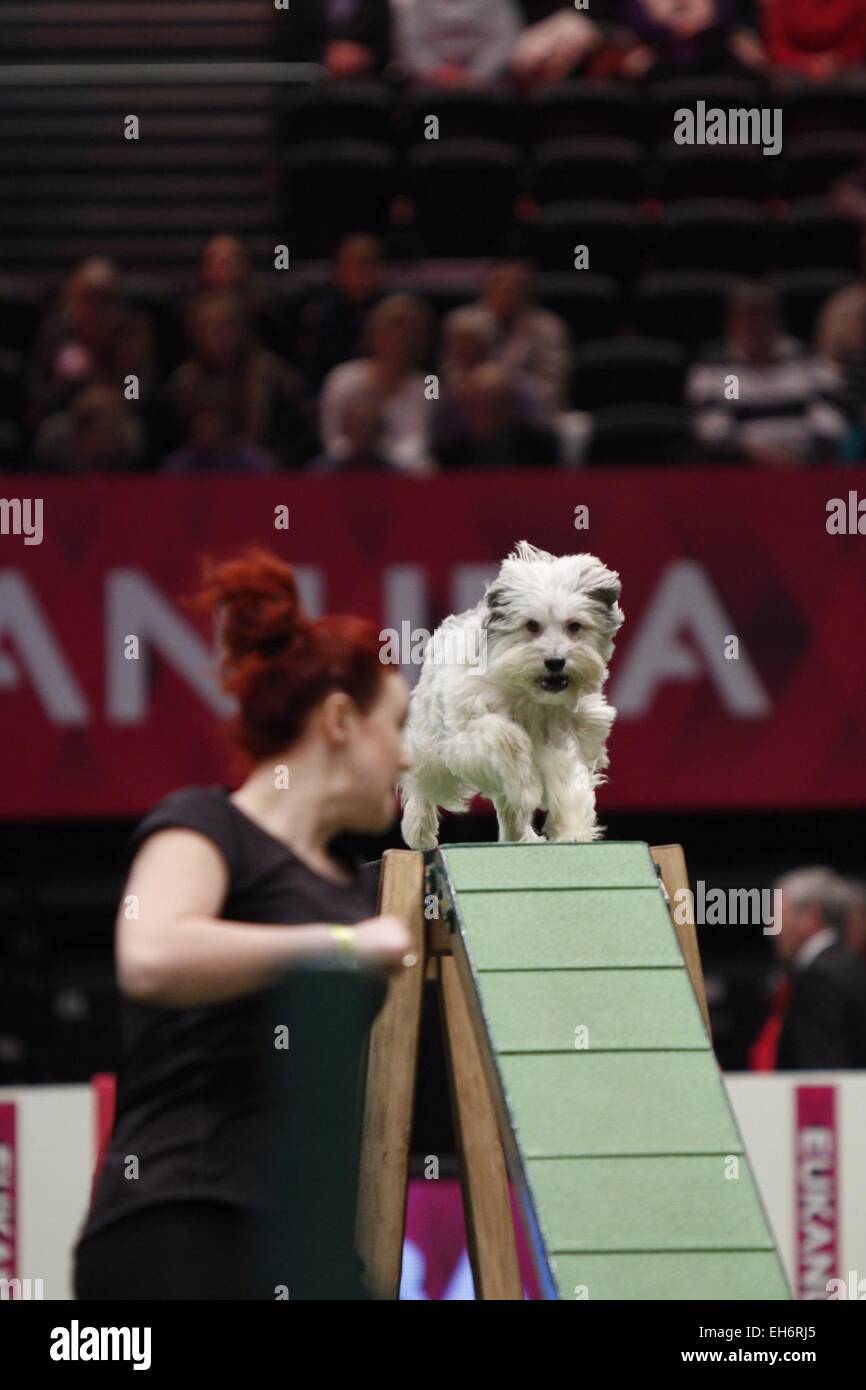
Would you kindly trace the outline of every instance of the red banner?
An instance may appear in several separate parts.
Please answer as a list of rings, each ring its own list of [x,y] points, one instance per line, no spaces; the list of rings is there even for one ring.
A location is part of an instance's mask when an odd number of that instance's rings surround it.
[[[796,1098],[795,1181],[796,1185],[796,1299],[827,1300],[830,1284],[839,1275],[838,1142],[835,1097],[835,1087],[831,1085],[803,1086],[797,1087]]]
[[[472,605],[513,544],[522,537],[556,553],[590,550],[622,574],[625,621],[613,659],[608,694],[619,713],[610,744],[610,782],[600,795],[600,810],[861,806],[866,773],[866,533],[866,470],[820,469],[793,475],[732,468],[595,472],[489,473],[415,480],[378,475],[207,479],[7,478],[0,486],[0,697],[4,750],[0,816],[138,815],[172,787],[226,777],[208,634],[194,625],[179,599],[195,589],[199,554],[223,555],[252,542],[273,549],[296,565],[308,610],[363,613],[398,634],[406,652],[446,614]]]
[[[0,1281],[18,1279],[18,1200],[16,1103],[12,1101],[0,1101]],[[25,1284],[29,1292],[30,1284],[29,1279]],[[0,1283],[0,1288],[6,1289],[5,1283]],[[8,1296],[14,1297],[14,1292]]]

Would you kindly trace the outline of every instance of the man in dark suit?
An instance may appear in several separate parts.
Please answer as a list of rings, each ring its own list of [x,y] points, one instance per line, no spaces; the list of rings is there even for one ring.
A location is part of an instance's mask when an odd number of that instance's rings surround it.
[[[851,892],[845,881],[826,867],[793,871],[774,885],[781,893],[781,928],[774,939],[776,952],[789,972],[791,991],[779,1039],[776,1066],[778,1070],[829,1070],[866,1068],[866,963],[845,944],[845,934],[851,909]]]

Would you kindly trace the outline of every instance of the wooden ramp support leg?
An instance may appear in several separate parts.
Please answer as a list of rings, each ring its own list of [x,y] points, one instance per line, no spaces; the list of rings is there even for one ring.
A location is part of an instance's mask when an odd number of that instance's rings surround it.
[[[358,1187],[357,1248],[366,1270],[370,1292],[379,1299],[398,1298],[405,1224],[409,1161],[426,952],[424,906],[425,865],[422,853],[389,849],[383,856],[379,894],[378,913],[402,915],[411,928],[417,964],[392,976],[385,1002],[372,1027],[369,1042]]]
[[[650,847],[651,857],[658,868],[668,897],[668,905],[690,979],[697,999],[708,1036],[712,1040],[711,1027],[692,906],[688,877],[683,848],[678,844]],[[684,892],[686,896],[678,899],[677,894]]]
[[[459,1156],[468,1248],[477,1298],[487,1300],[521,1300],[523,1296],[503,1146],[500,1139],[496,1111],[469,1012],[458,967],[452,953],[439,956],[441,1006],[453,1121]]]

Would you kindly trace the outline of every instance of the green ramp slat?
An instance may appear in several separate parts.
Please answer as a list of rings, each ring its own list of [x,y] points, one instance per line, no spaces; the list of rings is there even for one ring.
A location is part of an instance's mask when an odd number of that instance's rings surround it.
[[[717,1155],[548,1159],[528,1161],[527,1167],[533,1187],[559,1236],[556,1254],[641,1249],[662,1236],[669,1251],[695,1249],[698,1236],[711,1248],[736,1249],[743,1240],[756,1250],[772,1250],[759,1201],[752,1187],[736,1177],[736,1168],[726,1177],[729,1160]],[[701,1210],[703,1217],[699,1233],[689,1217],[692,1210]]]
[[[669,1299],[788,1299],[790,1294],[648,848],[643,842],[594,844],[497,844],[442,846],[432,858],[431,873],[443,901],[456,955],[496,1089],[511,1173],[520,1194],[546,1297]]]
[[[454,882],[464,891],[488,888],[505,889],[541,886],[552,888],[622,888],[657,887],[658,881],[648,847],[641,843],[605,842],[588,846],[558,844],[443,846]],[[574,857],[574,848],[593,851],[578,867]]]
[[[500,1057],[500,1070],[514,1105],[522,1150],[528,1157],[584,1154],[716,1152],[740,1154],[741,1144],[721,1086],[714,1057],[709,1049],[702,1052],[658,1052],[509,1054]]]
[[[585,1048],[593,1052],[629,1049],[704,1049],[707,1037],[699,1014],[677,1008],[681,980],[677,969],[619,969],[488,971],[484,974],[485,1003],[488,1022],[500,1055],[516,1052],[571,1052]]]
[[[555,1257],[554,1267],[560,1299],[571,1299],[648,1301],[661,1300],[687,1301],[694,1300],[785,1300],[791,1297],[776,1252],[712,1251],[697,1253],[688,1251],[627,1254],[563,1255]]]
[[[461,915],[477,968],[524,971],[544,968],[640,966],[682,967],[682,956],[658,887],[644,888],[613,894],[609,888],[567,892],[542,888],[533,891],[511,890],[507,894],[487,891],[460,891]]]

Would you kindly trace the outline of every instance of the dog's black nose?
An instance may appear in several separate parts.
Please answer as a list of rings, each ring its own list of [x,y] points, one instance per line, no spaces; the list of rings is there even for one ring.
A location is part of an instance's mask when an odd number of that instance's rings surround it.
[[[560,658],[560,659],[549,658],[544,660],[546,669],[552,673],[558,673],[563,670],[565,663],[565,659]]]

